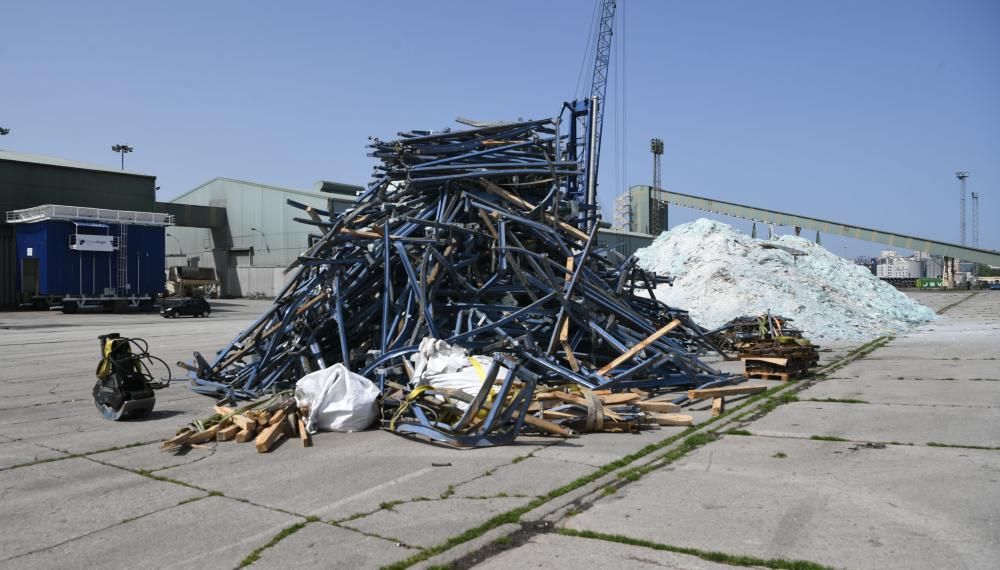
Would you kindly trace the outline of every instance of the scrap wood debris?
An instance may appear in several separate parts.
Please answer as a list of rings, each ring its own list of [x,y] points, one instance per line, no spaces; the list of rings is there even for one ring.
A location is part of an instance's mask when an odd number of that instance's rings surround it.
[[[215,406],[215,414],[205,419],[195,421],[181,429],[175,436],[161,443],[161,450],[175,453],[183,449],[216,441],[254,442],[258,452],[262,453],[269,452],[283,437],[299,437],[303,446],[311,446],[311,439],[304,426],[302,418],[308,415],[308,410],[296,407],[296,401],[290,391],[283,391],[272,396],[239,408]]]
[[[293,386],[303,376],[338,363],[374,382],[381,389],[382,428],[460,447],[509,443],[522,429],[561,434],[603,427],[627,432],[646,422],[641,415],[670,413],[596,401],[590,397],[641,389],[652,392],[731,384],[745,378],[719,372],[697,357],[700,352],[717,350],[702,328],[685,313],[658,301],[652,291],[665,281],[598,242],[596,214],[581,201],[583,164],[574,154],[577,141],[561,133],[558,119],[506,123],[456,132],[403,132],[396,141],[372,140],[372,155],[380,160],[372,182],[348,212],[336,214],[288,201],[308,215],[294,219],[320,230],[290,269],[294,273],[272,306],[210,361],[197,353],[188,368],[193,390],[235,401],[252,399]],[[424,338],[437,339],[491,359],[491,365],[480,367],[479,390],[464,391],[416,384],[410,356],[417,353]],[[535,391],[552,396],[551,386],[574,386],[565,396],[538,398]]]
[[[720,348],[726,351],[734,352],[745,364],[745,376],[750,377],[758,377],[788,380],[802,377],[811,368],[816,366],[819,360],[818,347],[803,337],[802,332],[789,324],[791,320],[781,316],[769,314],[741,317],[734,319],[710,334]]]

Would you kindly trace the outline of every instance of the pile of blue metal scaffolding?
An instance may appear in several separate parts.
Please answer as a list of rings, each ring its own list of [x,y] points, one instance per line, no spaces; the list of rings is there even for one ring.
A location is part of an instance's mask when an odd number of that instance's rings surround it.
[[[655,300],[654,287],[669,280],[639,269],[634,258],[626,258],[594,241],[598,222],[592,200],[588,200],[586,137],[576,135],[578,116],[568,104],[569,118],[512,122],[452,132],[403,132],[395,141],[372,140],[370,155],[378,159],[374,179],[350,210],[339,215],[288,202],[306,212],[298,221],[317,228],[311,244],[289,270],[295,272],[273,305],[210,362],[198,353],[188,366],[194,391],[233,399],[251,399],[292,386],[304,375],[340,362],[382,387],[385,426],[397,431],[457,445],[484,445],[508,442],[523,429],[533,391],[538,387],[570,384],[587,389],[659,391],[722,385],[743,379],[719,373],[696,356],[716,347],[685,312]],[[457,408],[449,403],[457,395],[412,388],[408,358],[425,337],[445,340],[474,354],[493,355],[495,365],[486,372],[481,393]]]

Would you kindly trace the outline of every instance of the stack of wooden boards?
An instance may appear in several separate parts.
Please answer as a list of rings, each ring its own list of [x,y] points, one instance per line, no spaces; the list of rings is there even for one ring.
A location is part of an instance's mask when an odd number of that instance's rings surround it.
[[[309,410],[296,407],[294,397],[287,392],[265,400],[238,409],[222,406],[214,406],[215,414],[203,420],[198,420],[183,428],[173,437],[162,444],[161,450],[175,452],[185,448],[198,446],[213,441],[229,441],[244,442],[253,441],[258,452],[265,453],[269,451],[284,437],[299,438],[303,447],[311,446],[311,438],[305,427],[303,419]]]
[[[818,363],[818,347],[805,338],[801,331],[790,325],[791,319],[778,315],[764,314],[766,315],[738,317],[711,333],[711,337],[718,347],[728,353],[734,352],[745,364],[745,377],[750,378],[776,379],[786,381],[802,377]]]
[[[745,365],[745,377],[750,378],[777,379],[786,381],[803,377],[808,371],[818,363],[818,346],[811,344],[805,339],[785,336],[772,340],[759,341],[743,344],[740,348],[739,356]]]

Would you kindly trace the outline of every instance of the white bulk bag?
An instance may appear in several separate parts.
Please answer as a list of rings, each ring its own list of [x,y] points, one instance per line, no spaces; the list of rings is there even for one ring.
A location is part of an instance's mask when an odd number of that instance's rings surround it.
[[[341,362],[325,369],[310,373],[299,380],[295,388],[296,403],[299,407],[308,406],[309,412],[305,421],[307,432],[312,433],[319,431],[338,431],[345,432],[360,431],[368,428],[378,416],[376,401],[380,393],[378,386],[366,378],[347,369]]]

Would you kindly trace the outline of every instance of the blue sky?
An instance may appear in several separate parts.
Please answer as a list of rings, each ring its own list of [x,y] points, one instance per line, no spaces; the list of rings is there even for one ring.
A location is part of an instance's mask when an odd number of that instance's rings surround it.
[[[488,120],[550,116],[578,92],[593,10],[590,0],[290,2],[39,2],[5,2],[0,12],[0,125],[13,130],[0,147],[114,166],[119,161],[109,146],[126,142],[137,149],[125,159],[128,169],[157,175],[163,201],[219,175],[305,189],[319,178],[366,184],[373,165],[364,148],[369,136],[392,137],[399,130],[452,128],[455,115]],[[958,242],[958,187],[954,170],[971,171],[968,188],[981,194],[981,245],[1000,249],[1000,87],[1000,1],[781,0],[693,2],[626,0],[620,4],[602,158],[602,199],[608,204],[624,185],[651,183],[650,137],[664,138],[663,185],[678,191],[938,239]],[[824,237],[824,246],[853,255],[877,253],[879,245]],[[689,221],[699,214],[674,209],[671,222]]]

